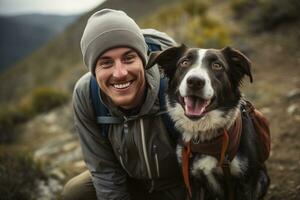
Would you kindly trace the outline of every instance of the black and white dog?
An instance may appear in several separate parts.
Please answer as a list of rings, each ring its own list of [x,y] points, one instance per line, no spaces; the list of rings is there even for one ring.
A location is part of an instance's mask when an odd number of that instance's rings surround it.
[[[203,153],[193,152],[189,157],[189,175],[192,199],[219,200],[235,199],[244,200],[252,200],[263,199],[269,186],[269,178],[264,163],[259,162],[259,140],[252,127],[247,125],[247,119],[244,115],[241,110],[243,98],[239,89],[243,78],[246,74],[252,83],[252,75],[250,69],[251,65],[249,59],[244,55],[238,51],[229,47],[220,50],[211,49],[188,48],[184,45],[177,47],[172,47],[161,52],[153,53],[150,57],[147,67],[152,67],[155,63],[161,66],[164,73],[169,79],[166,99],[168,112],[176,127],[182,135],[182,144],[176,150],[181,161],[181,152],[186,144],[191,144],[197,147],[197,144],[204,144],[209,143],[220,137],[224,130],[230,130],[239,117],[241,120],[240,134],[238,140],[236,150],[228,165],[230,176],[230,181],[226,180],[224,169],[219,164],[219,157],[210,155]],[[229,145],[231,141],[229,136]]]

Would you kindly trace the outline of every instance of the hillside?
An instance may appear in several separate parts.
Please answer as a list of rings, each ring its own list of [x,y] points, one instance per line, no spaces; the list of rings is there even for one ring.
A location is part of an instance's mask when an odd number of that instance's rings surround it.
[[[79,18],[77,22],[71,25],[65,32],[49,42],[49,44],[40,49],[10,69],[0,74],[0,104],[7,102],[14,101],[18,98],[29,93],[33,89],[39,86],[48,85],[62,89],[71,93],[74,83],[82,73],[86,70],[83,66],[79,44],[82,33],[87,19],[93,11]],[[110,8],[121,9],[128,13],[131,16],[137,19],[151,14],[156,7],[172,2],[176,2],[176,0],[167,0],[162,2],[158,0],[132,0],[128,1],[116,0],[109,0],[100,5],[96,10],[103,8]],[[17,75],[21,70],[22,76]]]
[[[300,54],[299,43],[300,33],[299,29],[300,21],[290,19],[291,11],[288,12],[288,20],[284,21],[270,29],[251,30],[257,23],[252,24],[245,18],[236,15],[230,1],[215,0],[208,6],[206,15],[187,16],[181,9],[186,1],[173,5],[169,5],[153,12],[146,18],[142,13],[148,11],[148,6],[141,6],[137,0],[133,1],[133,7],[128,8],[128,3],[121,5],[121,1],[113,0],[105,3],[110,2],[118,8],[126,7],[135,17],[142,20],[138,21],[144,26],[152,24],[167,31],[173,36],[178,33],[183,37],[189,36],[184,30],[189,24],[189,28],[201,21],[202,17],[209,17],[215,20],[213,24],[219,24],[218,29],[214,28],[214,34],[224,30],[229,31],[230,40],[225,37],[228,45],[233,46],[244,51],[252,62],[253,84],[245,80],[242,87],[242,91],[254,104],[259,109],[264,113],[270,122],[271,134],[271,153],[267,166],[271,179],[271,185],[266,200],[300,200],[300,131]],[[27,152],[33,155],[36,160],[41,162],[48,178],[39,180],[37,196],[41,199],[56,199],[56,195],[61,192],[63,184],[70,178],[86,169],[81,153],[73,125],[71,101],[63,106],[37,116],[26,123],[18,126],[16,132],[20,135],[16,143],[0,145],[0,152],[9,152],[10,156],[18,152]],[[33,88],[40,84],[48,84],[71,92],[74,83],[79,76],[86,71],[82,64],[78,42],[85,22],[89,14],[83,16],[61,36],[37,53],[15,67],[14,71],[9,72],[4,76],[0,77],[0,81],[6,85],[0,84],[1,90],[0,98],[5,102],[27,93]],[[290,7],[292,0],[284,1],[280,7],[284,8],[285,3]],[[247,4],[247,18],[253,12]],[[15,93],[17,94],[9,98],[1,95]],[[157,19],[167,24],[156,24]],[[201,40],[195,40],[201,44],[208,45]],[[195,46],[192,41],[187,41],[190,46]],[[174,20],[180,13],[179,21]],[[177,24],[182,25],[182,29],[178,28]],[[199,29],[206,30],[202,25]],[[253,13],[256,18],[260,15]],[[203,34],[199,30],[196,34]],[[49,57],[49,62],[44,61]],[[42,68],[38,63],[43,63]],[[106,3],[104,6],[111,7]],[[21,69],[22,75],[18,73]],[[133,10],[138,10],[137,14]]]
[[[0,55],[2,59],[0,61],[0,72],[1,72],[8,67],[16,63],[28,55],[35,50],[44,45],[52,38],[56,35],[60,33],[79,16],[66,16],[52,15],[30,14],[25,15],[9,16],[1,16],[0,19],[1,30],[0,47]]]

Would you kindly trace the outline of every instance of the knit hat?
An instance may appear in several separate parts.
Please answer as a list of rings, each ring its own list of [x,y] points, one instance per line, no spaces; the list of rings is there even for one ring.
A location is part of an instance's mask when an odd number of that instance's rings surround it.
[[[89,18],[81,39],[81,49],[85,65],[89,68],[93,75],[95,75],[95,68],[98,57],[108,50],[115,47],[128,47],[134,49],[139,55],[145,67],[147,60],[147,46],[144,40],[143,35],[139,27],[132,18],[122,11],[109,9],[104,9],[95,13]]]

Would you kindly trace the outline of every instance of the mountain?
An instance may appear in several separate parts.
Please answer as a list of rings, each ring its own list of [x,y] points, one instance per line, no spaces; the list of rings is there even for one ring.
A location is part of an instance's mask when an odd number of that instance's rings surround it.
[[[0,54],[1,58],[0,63],[0,71],[1,71],[20,60],[49,41],[52,38],[56,35],[60,33],[69,25],[76,20],[77,16],[74,15],[70,16],[50,15],[34,14],[27,14],[29,15],[5,16],[1,16],[0,19],[1,30],[0,47]]]
[[[120,0],[110,0],[105,2],[95,9],[77,19],[78,20],[69,26],[67,30],[52,40],[45,46],[36,51],[25,59],[20,62],[16,65],[12,67],[0,74],[0,103],[4,103],[9,101],[18,99],[27,94],[36,87],[45,85],[52,86],[71,92],[76,81],[86,70],[82,61],[82,57],[79,45],[80,39],[88,17],[94,12],[103,8],[111,8],[124,10],[127,14],[135,19],[140,19],[152,14],[155,10],[165,5],[176,2],[178,0],[167,0],[163,1],[157,0],[128,0],[124,1]]]

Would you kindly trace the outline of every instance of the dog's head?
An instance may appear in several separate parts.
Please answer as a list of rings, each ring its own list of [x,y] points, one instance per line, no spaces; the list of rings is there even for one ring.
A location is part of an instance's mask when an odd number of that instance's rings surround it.
[[[249,76],[251,83],[252,81],[252,77],[250,69],[251,65],[249,59],[240,52],[232,48],[228,47],[219,50],[215,49],[210,49],[188,48],[184,45],[177,47],[172,47],[163,51],[151,54],[148,64],[146,68],[150,67],[157,63],[162,69],[165,75],[169,78],[168,97],[168,103],[171,108],[175,108],[179,104],[182,108],[186,117],[193,120],[199,120],[211,112],[216,110],[221,111],[226,114],[231,109],[237,106],[241,96],[239,89],[242,80],[245,75]]]

